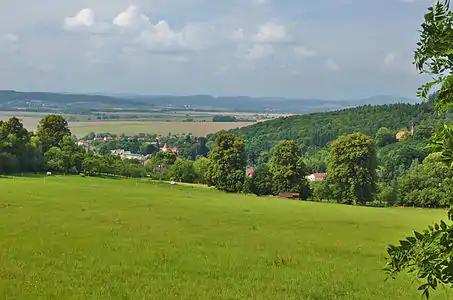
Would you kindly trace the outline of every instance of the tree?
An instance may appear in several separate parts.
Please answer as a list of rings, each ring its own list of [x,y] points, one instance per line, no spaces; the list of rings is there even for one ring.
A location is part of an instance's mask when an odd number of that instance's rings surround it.
[[[197,182],[201,183],[202,184],[206,184],[207,182],[206,175],[208,171],[209,165],[209,159],[206,158],[202,156],[203,157],[200,157],[195,161],[193,165],[195,172],[197,176]]]
[[[423,207],[445,207],[450,204],[451,194],[453,187],[453,170],[451,169],[441,162],[440,153],[433,153],[424,160],[422,164],[416,164],[410,169],[408,173],[401,177],[398,182],[398,204],[403,205]]]
[[[197,180],[197,175],[194,168],[194,164],[193,161],[187,160],[178,160],[171,166],[170,171],[170,176],[175,180],[181,182],[193,183]]]
[[[442,221],[422,232],[414,232],[414,235],[400,241],[399,245],[389,245],[387,251],[389,256],[386,270],[393,278],[402,271],[407,271],[424,282],[419,287],[425,297],[429,299],[430,291],[436,289],[439,283],[453,287],[453,224]],[[434,105],[439,113],[445,112],[453,107],[453,14],[450,10],[450,0],[436,1],[433,6],[429,7],[422,25],[421,36],[414,58],[416,66],[420,73],[427,73],[435,79],[420,87],[418,93],[421,98],[427,99],[432,87],[441,86],[434,101]],[[441,152],[440,157],[449,168],[453,168],[453,126],[445,124],[433,137],[433,150]],[[448,215],[449,220],[453,221],[453,211],[450,207]]]
[[[272,175],[269,170],[269,166],[265,164],[261,165],[254,169],[254,173],[250,181],[248,190],[252,193],[258,196],[262,196],[271,195],[273,191],[272,189],[273,183],[272,179]]]
[[[144,155],[154,154],[160,150],[153,144],[145,144],[140,148],[140,152]]]
[[[220,132],[216,140],[216,145],[209,155],[209,161],[210,161],[206,177],[209,185],[215,186],[217,189],[228,192],[239,192],[243,189],[243,185],[245,180],[245,172],[247,160],[245,150],[245,141],[241,138],[230,133]]]
[[[52,147],[46,152],[44,156],[46,162],[47,170],[57,172],[61,172],[66,173],[69,168],[69,158],[60,148],[56,147]]]
[[[167,152],[159,151],[161,152],[158,152],[152,156],[149,162],[150,165],[155,166],[162,165],[168,167],[174,164],[177,158],[177,154],[169,151],[165,151]]]
[[[271,150],[271,156],[269,164],[269,171],[272,177],[273,193],[276,195],[283,192],[289,192],[300,193],[302,199],[306,199],[309,195],[308,191],[309,191],[308,183],[305,177],[307,174],[307,169],[304,163],[301,155],[302,153],[301,149],[295,141],[285,140],[287,141],[282,141]]]
[[[52,147],[58,146],[65,136],[71,136],[71,132],[66,121],[62,116],[58,115],[49,115],[44,118],[40,120],[36,134],[39,138],[42,144],[42,148],[44,153],[48,151]]]
[[[398,142],[397,141],[394,132],[389,129],[385,127],[381,127],[377,132],[375,138],[375,143],[377,147],[383,147],[390,144]]]
[[[322,202],[320,201],[328,200],[332,198],[332,193],[329,185],[327,181],[325,180],[321,180],[323,181],[311,182],[310,185],[312,192],[311,198],[312,200]]]
[[[376,189],[376,174],[377,160],[373,142],[371,138],[361,133],[354,133],[349,135],[340,137],[331,144],[331,149],[328,164],[327,180],[334,186],[334,196],[338,201],[348,203],[364,203],[372,200]]]

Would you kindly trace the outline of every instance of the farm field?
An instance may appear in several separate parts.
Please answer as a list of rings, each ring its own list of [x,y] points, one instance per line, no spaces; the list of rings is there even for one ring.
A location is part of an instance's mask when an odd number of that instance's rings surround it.
[[[123,133],[127,135],[132,135],[140,133],[150,133],[166,135],[170,132],[173,134],[182,133],[191,133],[196,136],[204,136],[210,133],[214,133],[223,130],[227,130],[254,124],[254,122],[181,122],[182,119],[176,120],[164,120],[164,118],[177,118],[172,115],[166,115],[163,114],[155,116],[157,120],[126,120],[104,121],[92,121],[68,122],[70,129],[76,136],[81,137],[91,132],[99,133],[106,132],[114,134],[119,134]],[[15,114],[8,112],[0,112],[0,120],[6,120],[13,116],[17,116],[28,130],[36,131],[39,121],[48,114],[33,113],[23,113]],[[80,118],[87,118],[87,116],[77,116]]]
[[[445,211],[395,208],[381,209],[324,204],[227,194],[204,188],[124,180],[56,176],[45,178],[0,178],[1,197],[0,202],[0,295],[6,299],[286,299],[421,299],[415,285],[404,277],[384,283],[385,275],[382,271],[387,243],[394,242],[416,229],[422,229],[431,223],[445,217]],[[432,295],[432,299],[452,299],[453,294],[444,288]]]
[[[204,136],[210,133],[247,126],[253,123],[248,122],[221,122],[217,123],[211,122],[173,122],[151,121],[103,121],[101,122],[70,122],[69,125],[72,133],[79,137],[83,136],[91,132],[107,132],[115,134],[119,134],[123,133],[127,135],[132,135],[140,133],[150,133],[166,135],[171,132],[172,134],[181,133],[190,133],[196,136]]]

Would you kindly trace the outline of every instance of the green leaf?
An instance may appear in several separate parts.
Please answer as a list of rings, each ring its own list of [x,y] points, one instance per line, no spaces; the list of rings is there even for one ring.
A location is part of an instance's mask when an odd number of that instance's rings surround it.
[[[424,239],[424,236],[420,233],[416,231],[414,231],[414,234],[417,239],[421,241],[422,240]]]

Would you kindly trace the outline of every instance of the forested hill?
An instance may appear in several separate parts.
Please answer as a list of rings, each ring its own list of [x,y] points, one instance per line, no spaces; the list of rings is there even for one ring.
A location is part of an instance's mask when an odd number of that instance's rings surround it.
[[[375,106],[365,106],[331,112],[316,113],[286,117],[259,123],[243,128],[232,130],[232,132],[241,136],[246,139],[249,158],[253,164],[261,152],[271,149],[279,141],[286,139],[295,140],[302,144],[305,150],[324,147],[341,135],[347,134],[358,131],[373,137],[382,126],[394,131],[411,128],[413,123],[415,130],[415,135],[429,137],[433,131],[438,119],[451,118],[444,116],[439,118],[430,102],[421,104],[398,104]],[[209,139],[213,139],[216,135],[212,135]]]

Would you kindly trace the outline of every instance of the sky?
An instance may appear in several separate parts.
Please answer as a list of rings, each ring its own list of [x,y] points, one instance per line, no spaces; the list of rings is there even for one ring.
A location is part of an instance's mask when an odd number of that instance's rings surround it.
[[[274,97],[340,99],[360,98],[381,94],[415,97],[417,87],[427,79],[417,73],[412,61],[424,13],[433,0],[181,0],[3,0],[0,15],[0,89],[27,91],[44,91],[78,93],[121,93],[191,95],[195,94],[265,96]]]

